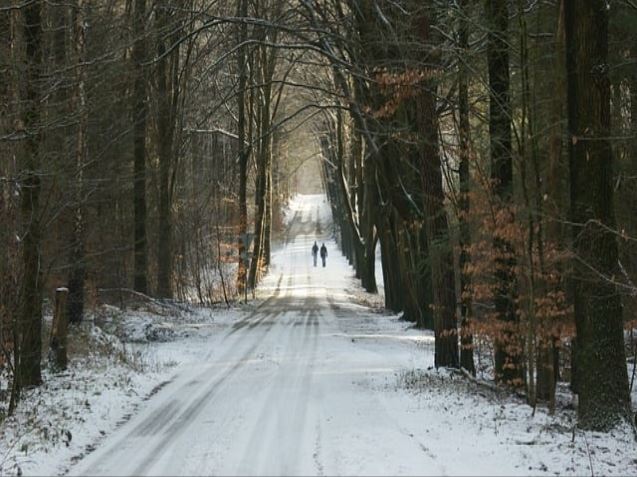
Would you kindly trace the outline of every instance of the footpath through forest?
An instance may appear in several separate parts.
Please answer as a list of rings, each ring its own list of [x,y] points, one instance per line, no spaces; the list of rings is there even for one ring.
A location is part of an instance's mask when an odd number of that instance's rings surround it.
[[[66,418],[52,427],[68,426],[68,439],[53,445],[34,440],[35,430],[0,448],[2,473],[15,473],[19,463],[23,475],[69,471],[72,475],[554,475],[637,475],[635,445],[630,428],[606,435],[574,431],[575,413],[562,408],[554,418],[543,409],[533,410],[522,401],[471,381],[458,373],[433,369],[433,336],[381,311],[377,300],[361,291],[331,236],[331,212],[323,195],[297,196],[288,209],[286,235],[282,246],[274,255],[270,273],[259,288],[258,304],[225,313],[213,312],[208,323],[189,324],[190,333],[167,343],[153,343],[150,348],[158,361],[176,358],[170,373],[145,375],[150,396],[132,388],[123,393],[124,384],[96,389],[114,370],[89,374],[90,385],[83,392],[78,384],[81,370],[72,368],[67,377],[49,378],[50,386],[67,390],[25,396],[25,403],[50,400],[50,408],[39,406],[43,415],[38,428],[54,418],[50,409],[68,409]],[[312,265],[311,247],[315,240],[326,243],[329,253],[326,268]],[[155,387],[159,376],[166,381],[163,386]],[[561,394],[561,407],[568,395]],[[14,431],[22,424],[14,421]]]

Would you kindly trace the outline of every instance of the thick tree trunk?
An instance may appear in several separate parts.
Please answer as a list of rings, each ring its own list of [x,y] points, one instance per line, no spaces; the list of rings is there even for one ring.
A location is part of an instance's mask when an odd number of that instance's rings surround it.
[[[71,241],[71,267],[68,280],[68,297],[66,309],[68,314],[68,323],[80,323],[83,317],[84,305],[84,290],[86,270],[85,255],[85,233],[83,197],[84,193],[84,168],[86,163],[88,146],[87,141],[88,111],[85,88],[86,78],[86,68],[84,64],[86,60],[86,8],[83,0],[76,0],[73,9],[74,57],[76,72],[76,84],[73,102],[74,108],[78,115],[75,152],[75,169],[74,220]]]
[[[23,12],[25,49],[27,66],[24,105],[23,126],[27,136],[24,152],[21,187],[21,212],[24,229],[22,239],[23,272],[21,298],[21,307],[18,325],[19,367],[16,369],[18,388],[40,384],[42,380],[41,373],[42,339],[42,273],[40,252],[41,248],[40,197],[41,187],[40,170],[41,112],[40,96],[42,76],[42,33],[43,29],[42,8],[44,2],[36,0],[25,6]]]
[[[440,154],[438,143],[438,121],[436,109],[436,88],[432,81],[424,81],[419,85],[420,89],[417,107],[416,121],[421,143],[419,147],[421,156],[421,174],[424,200],[425,224],[431,266],[435,344],[435,367],[458,367],[459,363],[455,283],[453,253],[450,242],[448,221],[444,204],[444,193]],[[420,22],[419,36],[422,43],[430,42],[428,18],[422,18]]]
[[[469,22],[467,18],[467,0],[461,0],[458,37],[460,58],[459,59],[458,84],[458,103],[459,125],[458,129],[460,146],[459,175],[460,202],[459,207],[459,238],[460,252],[459,261],[461,328],[460,366],[475,376],[475,368],[473,356],[473,338],[470,323],[471,316],[470,277],[467,268],[471,261],[468,249],[471,243],[471,238],[468,220],[470,205],[470,131],[468,85],[467,53],[469,49]]]
[[[159,204],[158,211],[159,227],[157,255],[158,266],[157,271],[157,295],[161,298],[172,298],[172,274],[173,265],[172,242],[172,218],[171,207],[170,178],[174,153],[174,132],[176,119],[173,107],[178,86],[170,81],[174,67],[169,67],[172,62],[178,61],[179,55],[179,45],[174,46],[174,50],[168,55],[166,51],[167,30],[175,26],[169,24],[167,5],[163,5],[157,12],[157,20],[159,37],[158,42],[157,86],[158,100],[158,116],[157,120],[159,172]]]
[[[390,210],[384,210],[380,212],[383,216],[379,225],[379,229],[381,250],[381,258],[384,282],[385,302],[385,307],[397,313],[403,311],[403,302],[401,298],[401,294],[404,289],[400,281],[399,264],[397,258],[399,253],[395,237],[395,227],[392,218],[392,214]]]
[[[495,193],[499,202],[498,206],[507,217],[507,223],[514,221],[511,207],[513,183],[510,84],[509,76],[508,15],[507,0],[487,0],[488,43],[487,50],[489,81],[489,123],[491,166],[491,176]],[[494,242],[497,257],[495,261],[496,271],[495,302],[496,314],[502,328],[500,335],[495,341],[495,373],[496,381],[517,385],[523,383],[523,372],[520,360],[517,327],[518,319],[516,303],[517,284],[514,271],[515,265],[515,255],[510,242],[503,231],[497,230]]]
[[[404,319],[414,322],[421,329],[434,329],[434,320],[431,306],[433,302],[433,293],[431,267],[429,263],[429,250],[425,227],[421,222],[407,223],[400,218],[396,211],[394,219],[397,229],[395,233],[398,252],[398,272],[400,276],[402,309],[404,313]]]
[[[253,66],[259,69],[260,82],[264,85],[261,88],[261,100],[259,104],[258,115],[257,134],[259,146],[257,156],[258,160],[257,169],[258,176],[256,194],[257,212],[255,218],[255,225],[253,255],[251,260],[248,281],[249,288],[254,289],[258,283],[264,264],[265,233],[267,228],[268,188],[268,182],[270,176],[272,149],[271,115],[272,93],[271,81],[274,73],[274,52],[269,52],[267,46],[262,46],[258,56],[261,64]]]
[[[135,0],[133,16],[135,40],[133,47],[132,58],[135,69],[135,77],[133,91],[133,113],[134,123],[133,127],[134,143],[134,182],[133,186],[134,216],[134,290],[143,293],[148,293],[147,276],[146,200],[146,134],[147,112],[146,69],[144,65],[146,58],[145,22],[146,18],[146,0]]]
[[[563,149],[562,139],[564,134],[564,125],[566,89],[565,82],[565,55],[563,13],[563,0],[556,6],[558,19],[556,24],[555,39],[553,44],[554,64],[550,82],[552,94],[552,100],[550,114],[550,134],[548,142],[549,164],[549,170],[547,180],[547,194],[549,199],[546,205],[549,217],[546,224],[546,242],[560,250],[565,250],[565,239],[563,215],[567,210],[567,202],[565,195],[566,176],[568,167]],[[550,336],[548,341],[538,353],[538,364],[536,394],[538,399],[550,402],[552,407],[554,401],[556,385],[559,373],[559,358],[558,337]],[[559,268],[561,286],[566,289],[563,266]]]
[[[565,20],[567,55],[568,120],[571,191],[571,220],[573,224],[574,280],[574,307],[577,336],[577,363],[579,399],[578,418],[580,427],[597,430],[605,430],[630,415],[630,402],[624,346],[621,301],[616,285],[611,281],[619,274],[617,269],[618,249],[614,233],[615,221],[613,205],[612,164],[613,156],[610,141],[610,91],[608,59],[608,12],[604,0],[565,0]]]

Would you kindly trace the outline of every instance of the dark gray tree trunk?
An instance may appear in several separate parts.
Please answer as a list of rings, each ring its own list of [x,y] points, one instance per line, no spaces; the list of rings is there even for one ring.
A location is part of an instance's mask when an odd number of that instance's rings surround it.
[[[468,70],[467,66],[469,46],[469,26],[467,6],[469,0],[460,0],[460,14],[458,35],[459,51],[458,91],[459,139],[460,145],[459,176],[460,201],[459,206],[459,238],[460,252],[459,261],[461,326],[460,337],[461,341],[460,358],[460,366],[475,376],[475,368],[473,356],[473,338],[470,326],[472,300],[470,296],[470,275],[466,270],[471,260],[468,249],[471,243],[471,238],[468,220],[470,205],[470,130],[468,86]]]
[[[133,14],[133,28],[135,39],[133,47],[132,58],[135,70],[135,76],[133,90],[133,102],[134,168],[133,200],[134,204],[134,289],[139,292],[148,293],[147,276],[147,249],[146,216],[147,211],[146,200],[146,145],[147,105],[146,68],[144,64],[147,56],[146,47],[146,30],[145,26],[146,18],[146,0],[135,0]]]
[[[387,206],[387,210],[379,211],[382,216],[378,227],[380,236],[381,256],[384,283],[385,301],[385,307],[397,313],[403,310],[402,292],[404,288],[401,284],[400,277],[399,264],[397,259],[398,255],[398,249],[395,236],[395,227],[392,220],[392,213]]]
[[[549,167],[547,182],[547,202],[548,215],[554,217],[546,222],[546,241],[560,250],[564,250],[566,245],[564,223],[560,218],[564,216],[568,209],[564,184],[568,182],[566,178],[568,167],[567,160],[563,145],[563,138],[565,130],[564,116],[565,116],[566,91],[563,8],[563,0],[556,5],[557,19],[555,26],[555,39],[553,43],[553,62],[554,66],[551,72],[550,87],[553,95],[550,113],[550,136],[548,141]],[[551,336],[549,342],[538,352],[538,367],[536,393],[538,400],[549,401],[551,408],[554,402],[556,385],[559,374],[559,350],[558,343],[559,337]],[[563,290],[567,288],[565,268],[559,265],[560,279]],[[572,369],[571,376],[575,374]]]
[[[491,166],[491,177],[498,205],[508,216],[508,221],[513,221],[511,207],[513,183],[511,124],[512,117],[510,95],[508,26],[508,0],[486,0],[488,34],[487,54],[489,81],[489,123]],[[495,236],[494,241],[496,255],[495,264],[496,268],[495,305],[497,318],[503,329],[495,343],[495,376],[497,381],[509,384],[521,384],[523,376],[519,353],[519,339],[516,328],[518,321],[516,302],[517,285],[514,271],[515,257],[510,241],[502,236]]]
[[[41,111],[41,93],[43,49],[42,40],[43,35],[42,0],[37,0],[26,4],[23,11],[25,49],[26,53],[26,73],[24,95],[23,129],[27,136],[21,173],[21,212],[23,225],[22,246],[23,274],[21,296],[21,308],[18,323],[18,349],[19,362],[16,371],[16,378],[19,388],[41,384],[42,328],[42,291],[41,244],[41,217],[40,202],[41,182],[40,178]]]
[[[420,82],[417,102],[416,123],[421,142],[419,146],[425,217],[425,224],[431,267],[435,345],[435,367],[459,367],[458,339],[454,263],[449,233],[448,220],[444,204],[445,197],[438,139],[438,118],[436,108],[436,86],[434,81],[426,80]],[[421,44],[432,46],[429,12],[424,11],[417,23],[417,37]],[[430,62],[431,58],[424,60]]]
[[[248,37],[247,23],[243,22],[239,27],[238,39],[240,46],[237,51],[238,59],[238,92],[237,96],[238,108],[238,137],[239,159],[239,221],[237,233],[238,266],[237,277],[237,289],[240,295],[247,290],[247,274],[248,262],[247,249],[248,245],[247,234],[247,170],[249,155],[249,150],[246,144],[246,113],[245,109],[247,77],[247,55],[245,43]],[[237,0],[237,17],[246,19],[248,12],[248,0]]]
[[[613,230],[615,226],[612,175],[613,156],[610,141],[610,90],[608,58],[608,12],[604,0],[565,0],[565,14],[569,148],[571,190],[571,220],[573,224],[574,280],[574,307],[577,337],[578,421],[582,428],[597,430],[607,430],[622,419],[630,417],[630,402],[624,345],[621,300],[613,278],[620,275],[617,270],[618,248]]]
[[[375,178],[375,164],[372,160],[363,161],[361,157],[359,168],[362,168],[362,178],[360,188],[363,192],[359,207],[360,220],[364,244],[364,257],[363,261],[359,266],[361,269],[361,279],[362,285],[368,293],[377,293],[378,289],[375,275],[377,235],[375,225],[378,220],[378,211],[379,205],[377,188]],[[357,140],[362,146],[362,138],[359,136]]]
[[[86,8],[84,0],[75,0],[73,7],[74,57],[76,71],[75,78],[76,83],[73,101],[74,108],[78,115],[78,120],[75,149],[74,206],[73,228],[71,238],[71,267],[68,280],[68,298],[66,307],[69,323],[79,323],[83,320],[84,302],[84,289],[86,272],[85,251],[84,190],[84,169],[87,159],[87,145],[88,110],[86,94],[86,68],[84,64],[86,60]]]
[[[174,46],[171,52],[167,53],[167,44],[170,38],[174,40],[178,39],[178,35],[169,35],[169,29],[175,29],[176,25],[169,21],[170,17],[169,6],[165,3],[157,11],[157,22],[159,34],[157,52],[158,56],[157,73],[158,119],[157,117],[159,173],[159,204],[158,211],[159,227],[157,258],[157,295],[162,298],[172,298],[173,294],[172,286],[173,266],[172,239],[172,225],[171,174],[175,154],[174,145],[176,114],[175,110],[178,99],[178,90],[179,42]]]

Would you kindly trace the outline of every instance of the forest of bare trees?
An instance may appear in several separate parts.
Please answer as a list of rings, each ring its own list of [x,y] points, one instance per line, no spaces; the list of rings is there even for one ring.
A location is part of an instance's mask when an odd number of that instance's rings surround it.
[[[486,366],[496,384],[522,392],[530,405],[556,408],[556,388],[569,386],[578,396],[578,420],[582,428],[603,430],[632,417],[627,362],[637,354],[633,333],[637,303],[637,5],[632,0],[227,0],[3,0],[0,11],[0,366],[11,379],[10,410],[19,405],[21,389],[40,385],[47,354],[45,317],[53,312],[56,288],[68,288],[66,312],[70,333],[97,304],[150,299],[212,305],[246,300],[266,273],[281,230],[282,213],[304,161],[319,161],[321,181],[333,212],[337,241],[366,292],[377,293],[376,250],[380,249],[385,307],[420,327],[435,331],[435,367],[462,368],[468,380]],[[289,155],[293,141],[307,143]]]

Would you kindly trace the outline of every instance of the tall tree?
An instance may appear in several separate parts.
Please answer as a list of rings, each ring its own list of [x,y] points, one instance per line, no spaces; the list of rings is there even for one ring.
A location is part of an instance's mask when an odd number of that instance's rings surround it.
[[[157,119],[159,172],[159,205],[158,209],[159,229],[157,255],[157,295],[162,298],[172,298],[173,260],[172,233],[172,206],[171,173],[175,159],[175,129],[177,118],[177,106],[179,102],[179,60],[180,56],[179,25],[179,20],[175,18],[178,14],[174,12],[170,2],[164,2],[158,6],[156,15],[158,35],[157,44],[157,77],[158,115]],[[168,45],[172,47],[168,53]]]
[[[237,119],[239,167],[239,225],[237,233],[238,257],[237,290],[241,294],[247,290],[248,248],[248,237],[247,232],[248,222],[247,199],[247,178],[249,153],[249,148],[246,144],[246,107],[247,65],[247,53],[248,27],[246,21],[242,21],[239,26],[237,55],[238,69],[238,86],[237,96],[238,110]],[[237,17],[246,20],[248,12],[248,0],[237,0]]]
[[[511,127],[512,115],[510,93],[508,24],[508,0],[486,0],[487,37],[487,55],[489,86],[489,121],[491,172],[491,177],[499,209],[504,218],[499,225],[494,242],[497,257],[495,261],[495,303],[496,313],[502,329],[495,343],[495,368],[496,380],[506,383],[519,383],[522,377],[515,326],[518,321],[516,306],[516,279],[514,271],[515,259],[511,243],[506,236],[506,226],[514,221],[511,206],[513,191],[513,173]]]
[[[461,342],[460,359],[460,366],[475,375],[475,369],[473,357],[473,339],[470,327],[471,308],[470,287],[470,274],[466,272],[470,262],[469,248],[471,239],[468,218],[470,206],[470,139],[469,78],[468,66],[469,34],[468,0],[460,0],[458,7],[458,100],[459,170],[459,189],[460,194],[459,213],[459,237],[460,253],[459,257],[460,279]]]
[[[253,251],[248,278],[248,287],[254,289],[258,282],[266,262],[265,257],[266,233],[269,229],[267,210],[270,206],[271,196],[271,179],[273,134],[272,133],[272,103],[273,98],[272,83],[277,63],[277,50],[269,47],[264,43],[276,43],[278,30],[268,33],[268,29],[261,29],[256,35],[264,42],[256,50],[252,67],[256,74],[257,81],[261,85],[258,92],[256,123],[257,135],[256,141],[257,175],[257,185],[255,193],[256,205],[255,225]],[[280,2],[269,6],[279,8]]]
[[[134,237],[134,289],[139,292],[148,293],[147,274],[147,245],[146,222],[147,207],[146,202],[146,134],[148,109],[147,104],[147,82],[145,62],[147,58],[146,43],[146,0],[135,0],[133,11],[133,30],[135,37],[132,56],[135,72],[133,91],[133,113],[134,169],[133,173]]]
[[[84,0],[76,0],[72,6],[73,14],[73,53],[73,60],[75,64],[75,89],[72,100],[73,107],[77,116],[77,128],[75,140],[75,175],[73,183],[74,189],[74,207],[73,226],[71,236],[71,256],[68,283],[69,291],[67,305],[68,320],[72,323],[78,323],[82,321],[84,309],[84,290],[86,270],[85,255],[84,184],[84,170],[87,159],[88,146],[87,142],[88,110],[86,91],[86,7]]]
[[[589,429],[605,430],[630,414],[630,402],[623,336],[622,303],[613,277],[618,276],[618,247],[613,229],[615,225],[612,176],[613,156],[610,141],[610,90],[608,56],[608,15],[606,2],[602,0],[565,0],[564,12],[566,44],[568,122],[570,170],[571,220],[573,224],[574,284],[574,307],[577,336],[578,386],[579,399],[578,412],[579,426]]]
[[[459,367],[456,300],[453,254],[450,242],[448,219],[444,204],[445,196],[438,138],[439,131],[438,114],[436,107],[437,84],[429,70],[425,70],[422,75],[423,79],[417,83],[418,95],[414,104],[416,111],[415,117],[420,141],[419,147],[424,204],[425,222],[431,267],[434,315],[435,349],[434,363],[436,367]],[[429,52],[435,43],[430,24],[433,13],[433,2],[417,2],[420,7],[413,26],[415,44],[420,45],[423,63],[436,65],[436,61]]]
[[[42,126],[41,91],[43,76],[43,22],[42,13],[44,1],[36,0],[25,5],[23,12],[25,50],[26,54],[26,75],[24,88],[22,129],[26,139],[23,151],[22,169],[20,173],[21,213],[23,225],[22,242],[23,277],[21,295],[21,307],[18,326],[19,361],[15,378],[19,389],[25,386],[39,385],[41,381],[41,366],[42,344],[41,340],[42,320],[42,303],[41,214],[40,198],[41,188],[41,150]]]

